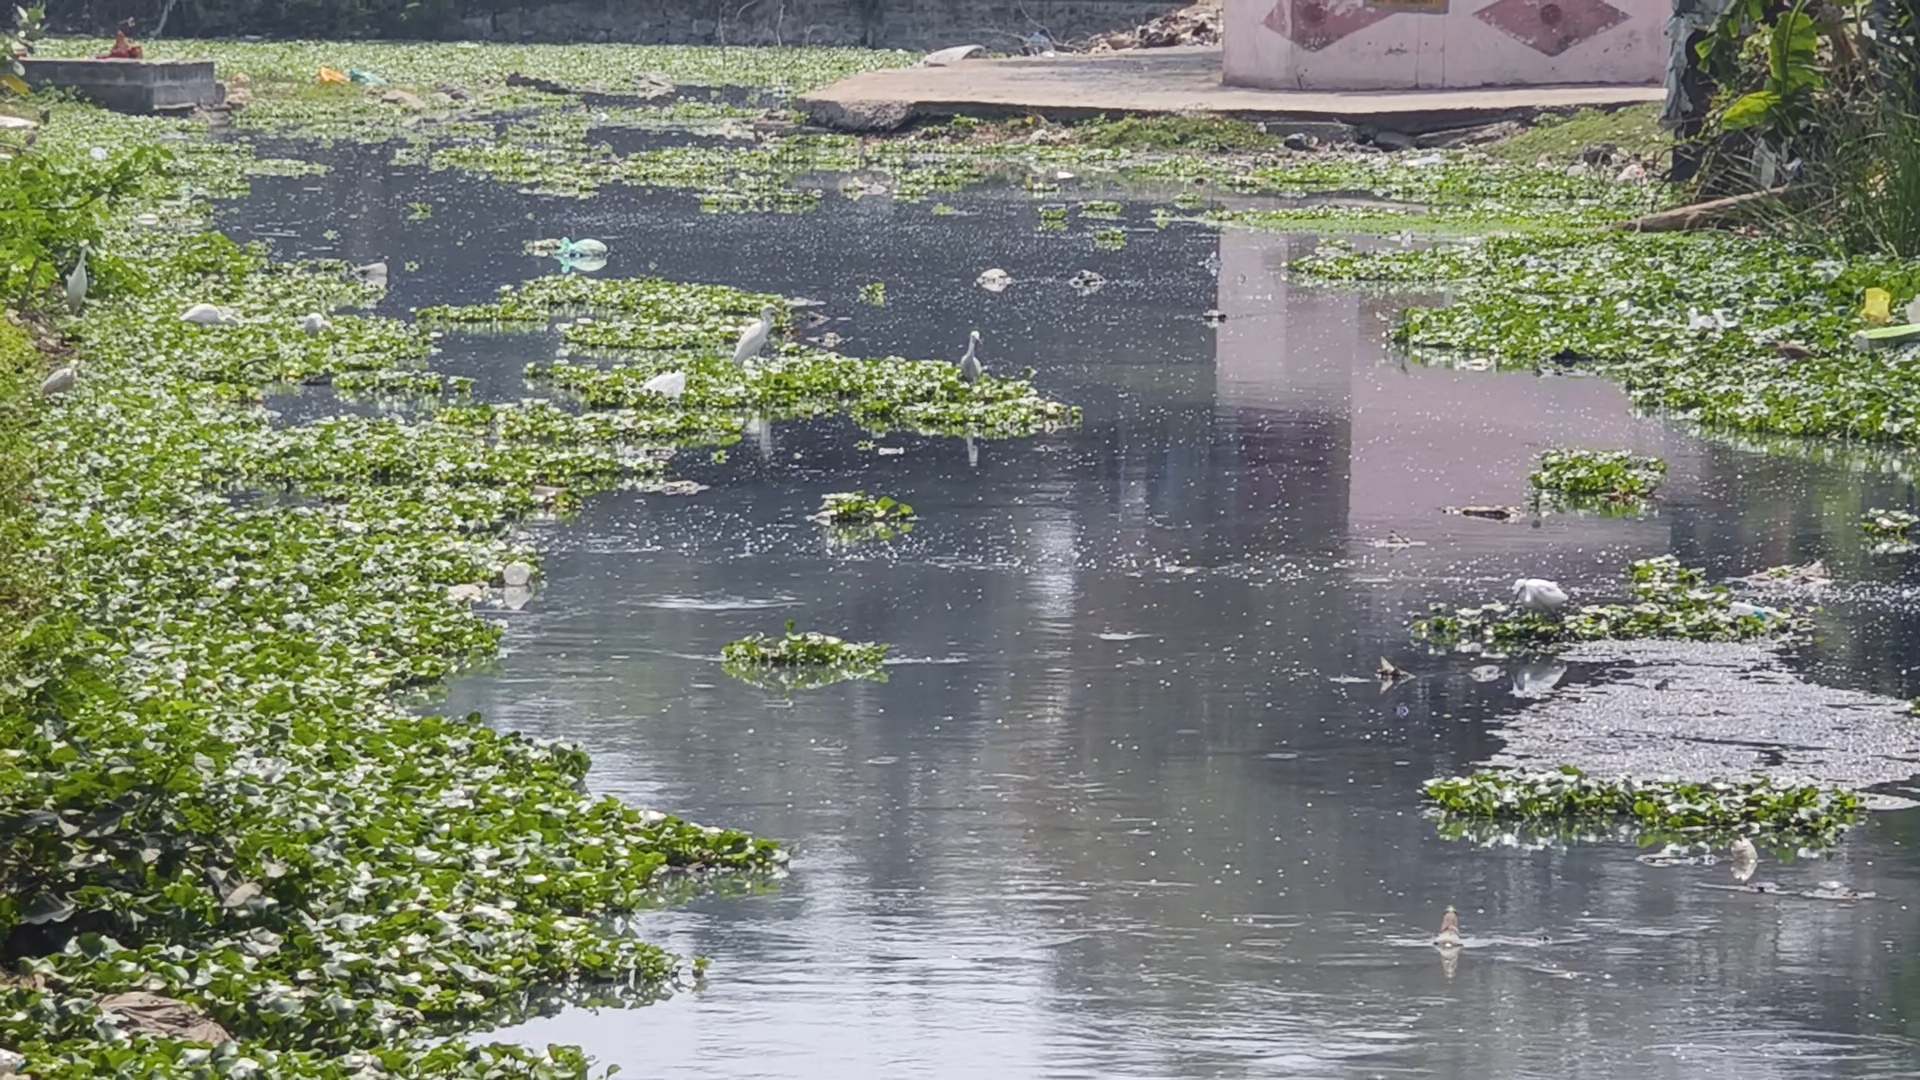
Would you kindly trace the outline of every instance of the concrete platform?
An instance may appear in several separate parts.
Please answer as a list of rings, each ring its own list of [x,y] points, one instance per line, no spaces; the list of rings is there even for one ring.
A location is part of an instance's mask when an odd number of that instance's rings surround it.
[[[26,82],[33,88],[64,88],[113,111],[141,114],[187,110],[221,104],[225,93],[216,81],[214,61],[162,61],[107,59],[62,59],[28,58],[23,61]]]
[[[1663,87],[1610,85],[1395,91],[1287,91],[1224,86],[1221,82],[1222,58],[1219,48],[1178,47],[1109,54],[969,60],[942,67],[920,67],[861,73],[799,99],[799,104],[814,122],[845,131],[887,131],[921,120],[956,116],[1035,115],[1064,120],[1107,114],[1206,112],[1248,119],[1360,125],[1412,134],[1532,116],[1547,111],[1633,105],[1664,100]]]

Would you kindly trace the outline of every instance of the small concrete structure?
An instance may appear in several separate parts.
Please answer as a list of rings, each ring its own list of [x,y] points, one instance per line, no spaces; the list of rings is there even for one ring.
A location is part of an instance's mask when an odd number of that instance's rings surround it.
[[[1540,86],[1576,84],[1657,84],[1663,82],[1669,58],[1665,24],[1672,14],[1671,0],[1224,0],[1224,81],[1230,85],[1298,90],[1365,90]]]
[[[1061,120],[1133,113],[1206,113],[1313,125],[1333,122],[1410,133],[1422,133],[1533,116],[1547,110],[1621,106],[1661,101],[1661,86],[1615,85],[1400,91],[1313,91],[1261,89],[1222,85],[1222,49],[1207,47],[1173,47],[1116,53],[960,61],[946,66],[897,69],[859,74],[800,98],[797,103],[815,122],[843,130],[884,132],[920,120],[955,116],[1034,115]]]
[[[215,79],[214,61],[159,61],[112,59],[60,59],[30,58],[23,61],[26,81],[35,89],[50,88],[69,89],[103,107],[119,112],[140,114],[183,110],[218,105],[224,100],[224,92]]]

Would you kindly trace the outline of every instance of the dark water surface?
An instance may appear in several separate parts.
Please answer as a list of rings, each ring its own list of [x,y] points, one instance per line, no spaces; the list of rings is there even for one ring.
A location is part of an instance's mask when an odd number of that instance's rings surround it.
[[[566,1012],[506,1032],[516,1040],[574,1042],[631,1075],[673,1077],[1799,1077],[1920,1075],[1917,818],[1883,812],[1825,857],[1763,863],[1758,877],[1800,890],[1832,878],[1878,896],[1855,904],[1728,891],[1727,866],[1651,866],[1623,843],[1553,848],[1444,842],[1420,812],[1419,782],[1486,762],[1527,719],[1543,677],[1511,661],[1489,682],[1468,677],[1478,659],[1419,656],[1406,642],[1407,620],[1428,602],[1494,599],[1520,574],[1554,577],[1584,597],[1614,596],[1629,559],[1670,552],[1723,576],[1824,556],[1838,579],[1815,642],[1785,662],[1801,679],[1893,697],[1920,694],[1910,561],[1866,552],[1855,524],[1866,506],[1912,506],[1912,484],[1894,471],[1737,450],[1631,414],[1605,381],[1402,367],[1380,343],[1397,301],[1293,286],[1281,268],[1313,241],[1151,223],[1145,204],[1128,206],[1126,248],[1097,250],[1089,221],[1048,236],[1023,191],[946,198],[960,212],[833,196],[808,216],[702,216],[689,195],[612,191],[586,203],[526,197],[483,183],[385,168],[380,152],[339,151],[329,177],[265,180],[224,218],[236,235],[270,235],[280,251],[390,261],[393,309],[476,300],[550,266],[521,253],[525,239],[598,236],[613,249],[606,275],[653,273],[821,299],[851,353],[954,357],[977,326],[990,370],[1036,367],[1043,390],[1086,407],[1081,431],[995,444],[889,435],[863,451],[841,422],[784,424],[715,465],[705,450],[681,454],[673,473],[711,486],[691,497],[622,493],[596,498],[573,524],[542,527],[546,582],[511,625],[499,665],[454,685],[446,709],[480,709],[498,726],[579,741],[593,753],[598,791],[791,842],[792,876],[755,896],[707,899],[638,920],[648,939],[714,960],[707,988],[646,1009]],[[1444,505],[1517,502],[1539,451],[1562,443],[1658,452],[1673,468],[1655,516],[1501,524],[1442,514]],[[783,700],[722,675],[721,645],[785,621],[894,645],[887,683],[847,683]],[[826,493],[860,487],[914,504],[921,527],[893,546],[834,550],[804,518]],[[483,398],[519,398],[521,365],[552,353],[552,337],[454,337],[439,367],[478,378]],[[1427,943],[1449,903],[1460,909],[1469,945],[1451,967]],[[1725,704],[1768,717],[1805,706],[1790,689]],[[1560,687],[1628,677],[1615,664],[1575,663]],[[1370,676],[1382,653],[1418,676],[1383,692]],[[999,296],[973,285],[992,266],[1018,279]],[[1067,284],[1083,268],[1109,280],[1085,298]],[[869,281],[886,282],[885,308],[856,302]],[[403,220],[415,200],[437,203],[430,221]],[[1425,546],[1374,547],[1394,533]]]

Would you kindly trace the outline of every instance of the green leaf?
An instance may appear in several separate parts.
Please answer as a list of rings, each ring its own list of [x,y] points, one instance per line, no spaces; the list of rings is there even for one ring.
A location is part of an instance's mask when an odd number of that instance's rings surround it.
[[[1733,102],[1722,116],[1721,127],[1727,131],[1738,131],[1771,122],[1782,101],[1781,96],[1772,90],[1761,90],[1746,95]]]

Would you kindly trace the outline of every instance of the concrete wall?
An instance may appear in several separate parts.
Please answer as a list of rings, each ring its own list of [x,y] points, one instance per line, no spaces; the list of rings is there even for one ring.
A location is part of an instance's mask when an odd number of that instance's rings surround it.
[[[1223,31],[1225,80],[1234,85],[1321,90],[1356,90],[1603,83],[1658,84],[1663,80],[1668,54],[1664,31],[1671,0],[1225,0]]]
[[[33,89],[67,89],[107,109],[138,114],[216,105],[224,96],[215,81],[215,64],[211,61],[153,61],[27,58],[23,62],[26,80]]]
[[[863,45],[884,48],[931,49],[974,42],[995,49],[1010,50],[1037,28],[1061,41],[1136,25],[1181,4],[1165,0],[743,0],[636,3],[631,0],[569,0],[550,4],[536,1],[515,5],[469,4],[459,26],[461,35],[484,40],[562,42],[624,42],[681,44]]]
[[[1179,0],[377,0],[143,0],[92,0],[83,8],[57,6],[51,14],[62,31],[105,34],[129,19],[136,37],[148,36],[167,7],[166,36],[236,36],[251,33],[273,37],[474,39],[495,41],[568,43],[858,45],[926,50],[970,42],[1009,52],[1036,28],[1064,41],[1133,26],[1183,5]]]

